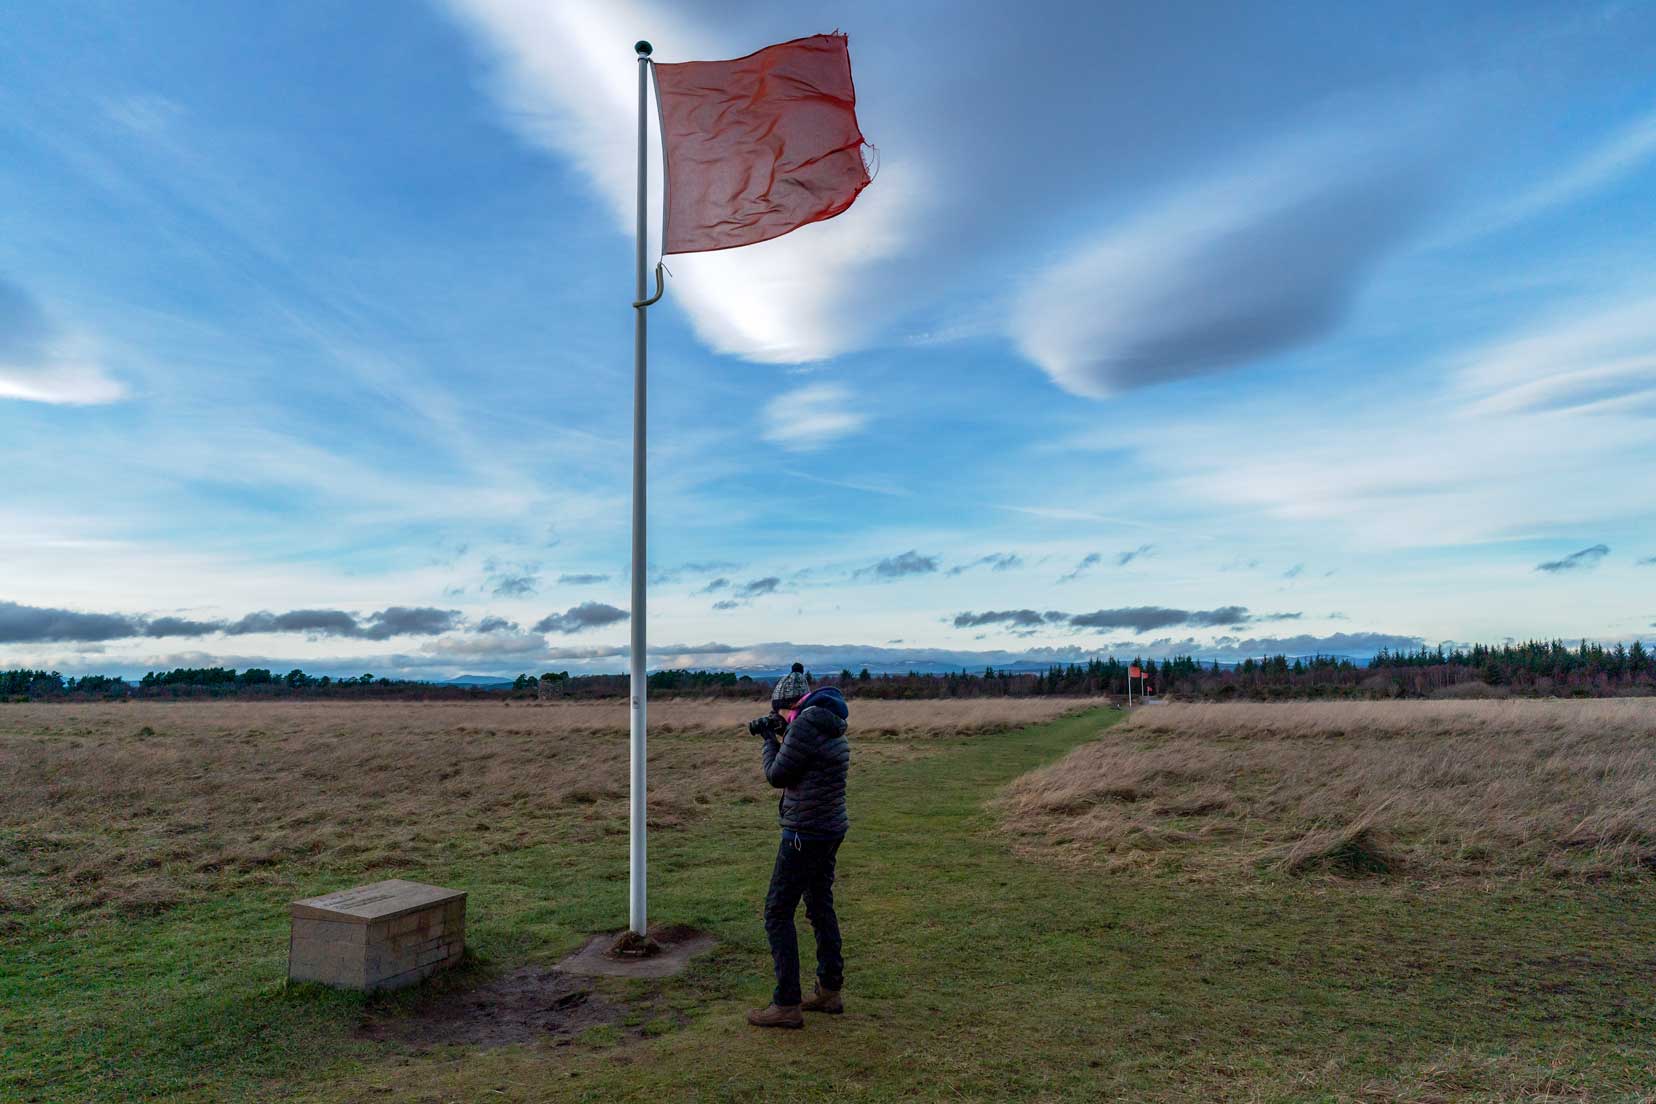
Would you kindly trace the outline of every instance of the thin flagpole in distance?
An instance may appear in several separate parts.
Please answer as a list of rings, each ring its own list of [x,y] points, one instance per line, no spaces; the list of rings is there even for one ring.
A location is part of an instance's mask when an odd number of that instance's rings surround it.
[[[651,44],[642,40],[634,46],[638,57],[637,185],[634,407],[632,484],[632,532],[630,635],[630,742],[629,929],[642,936],[647,930],[646,887],[647,706],[646,645],[646,377],[647,355],[646,259],[647,249],[647,105]]]

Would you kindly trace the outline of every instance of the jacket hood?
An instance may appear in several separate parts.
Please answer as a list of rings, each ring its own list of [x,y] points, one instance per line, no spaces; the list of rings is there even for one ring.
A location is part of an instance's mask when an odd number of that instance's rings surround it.
[[[849,711],[846,701],[838,688],[829,686],[820,688],[811,692],[797,704],[796,709],[801,712],[813,706],[820,706],[843,720],[848,720]]]

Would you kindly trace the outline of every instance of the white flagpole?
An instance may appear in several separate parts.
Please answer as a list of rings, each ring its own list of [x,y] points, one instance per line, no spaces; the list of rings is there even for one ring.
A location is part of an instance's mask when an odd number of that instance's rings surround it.
[[[647,331],[646,327],[647,179],[647,110],[650,44],[641,40],[635,47],[638,58],[637,191],[634,404],[632,490],[630,645],[630,738],[629,929],[642,936],[647,930],[646,891],[647,701],[646,644],[646,398]]]

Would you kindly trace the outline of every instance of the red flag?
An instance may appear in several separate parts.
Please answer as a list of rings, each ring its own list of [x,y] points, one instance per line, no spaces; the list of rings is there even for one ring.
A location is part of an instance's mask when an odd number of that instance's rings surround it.
[[[1143,673],[1140,667],[1136,665],[1130,665],[1128,674],[1130,678],[1138,678],[1143,677]]]
[[[735,60],[654,65],[666,155],[667,209],[663,253],[721,250],[763,241],[844,212],[870,180],[860,151],[864,140],[855,117],[855,96],[845,35],[815,35],[772,46]]]

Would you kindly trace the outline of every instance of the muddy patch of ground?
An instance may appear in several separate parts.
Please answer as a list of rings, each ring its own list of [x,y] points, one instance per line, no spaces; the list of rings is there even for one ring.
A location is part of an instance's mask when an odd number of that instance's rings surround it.
[[[470,988],[437,994],[406,1009],[369,1013],[356,1031],[359,1037],[379,1042],[400,1043],[420,1049],[435,1045],[458,1044],[489,1047],[544,1041],[566,1044],[590,1028],[621,1023],[628,1015],[629,1007],[598,994],[590,979],[569,975],[549,967],[520,967]]]
[[[657,996],[628,1001],[617,997],[614,982],[604,983],[598,977],[660,978],[679,972],[690,957],[713,947],[713,937],[686,926],[653,926],[649,932],[657,953],[641,958],[617,958],[605,953],[616,941],[617,933],[596,936],[580,951],[555,967],[523,966],[473,984],[435,990],[409,1004],[369,1009],[356,1032],[359,1038],[421,1049],[442,1045],[493,1047],[539,1042],[567,1045],[594,1027],[615,1027],[624,1039],[646,1037],[669,1024],[681,1025],[689,1019]]]

